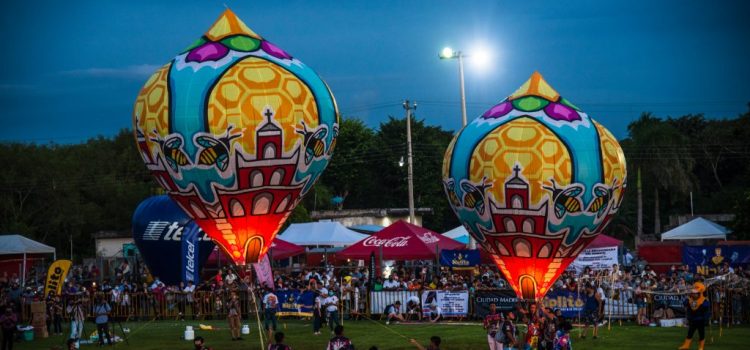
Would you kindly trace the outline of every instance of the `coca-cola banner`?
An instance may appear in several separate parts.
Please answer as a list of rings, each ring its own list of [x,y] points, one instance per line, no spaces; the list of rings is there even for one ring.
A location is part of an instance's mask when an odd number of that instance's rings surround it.
[[[385,248],[400,247],[404,247],[408,246],[409,242],[410,236],[404,236],[389,238],[379,238],[376,236],[370,236],[362,241],[362,245],[366,247],[381,247]]]
[[[438,313],[441,317],[467,317],[469,308],[469,295],[468,291],[427,290],[422,292],[422,299],[423,317],[430,317],[434,319]]]

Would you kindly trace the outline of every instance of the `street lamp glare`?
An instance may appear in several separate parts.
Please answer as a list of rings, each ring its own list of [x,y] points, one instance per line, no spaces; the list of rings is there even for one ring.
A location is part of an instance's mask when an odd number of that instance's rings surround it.
[[[452,58],[454,57],[454,52],[450,47],[447,47],[443,48],[439,56],[443,59]]]

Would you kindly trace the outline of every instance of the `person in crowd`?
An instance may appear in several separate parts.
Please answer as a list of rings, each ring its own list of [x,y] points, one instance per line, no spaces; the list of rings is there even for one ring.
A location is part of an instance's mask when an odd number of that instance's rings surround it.
[[[485,315],[483,322],[483,326],[487,334],[487,339],[489,346],[489,350],[503,350],[502,342],[497,339],[497,334],[500,329],[500,325],[503,320],[502,314],[497,311],[496,303],[490,303],[489,307],[489,311],[487,315]]]
[[[313,335],[320,335],[320,330],[322,326],[324,318],[325,312],[323,306],[323,302],[325,298],[327,298],[327,289],[322,289],[318,291],[315,291],[316,295],[314,300],[313,311]]]
[[[104,345],[104,340],[106,336],[107,342],[110,346],[114,345],[113,341],[109,333],[109,316],[112,310],[110,306],[107,302],[105,298],[99,297],[94,307],[93,312],[95,316],[95,321],[97,332],[98,332],[99,342],[100,345]]]
[[[18,319],[16,315],[13,311],[11,307],[6,307],[3,314],[0,317],[0,328],[2,331],[2,350],[12,350],[15,337],[15,333],[18,322]]]
[[[272,339],[273,335],[277,328],[277,318],[276,314],[279,307],[278,297],[270,289],[263,297],[264,313],[264,326],[268,334],[268,339]]]
[[[328,297],[324,299],[323,304],[324,308],[326,311],[326,317],[328,321],[328,325],[332,332],[335,332],[335,327],[340,326],[340,322],[338,312],[338,298],[333,290],[328,290]]]
[[[689,296],[684,305],[689,327],[687,336],[683,343],[678,349],[683,350],[689,349],[695,332],[697,331],[699,336],[699,350],[703,350],[705,345],[705,327],[707,322],[710,322],[711,312],[710,304],[705,295],[706,290],[705,285],[701,282],[695,282]]]
[[[69,316],[71,321],[70,328],[70,339],[74,339],[76,342],[76,348],[78,348],[80,339],[83,331],[85,319],[85,311],[82,299],[80,296],[76,296],[72,303],[67,306],[66,310]]]
[[[408,318],[409,317],[413,316],[411,315],[416,315],[417,320],[421,321],[422,317],[422,309],[420,303],[419,297],[416,295],[411,295],[407,300],[407,306],[406,304]]]
[[[337,325],[334,329],[334,337],[330,339],[327,345],[326,350],[353,350],[354,348],[353,344],[350,339],[344,336],[344,327],[341,325]]]
[[[274,334],[274,344],[269,344],[268,349],[269,350],[291,350],[291,347],[287,345],[283,344],[285,336],[286,335],[282,332],[278,332]]]
[[[193,320],[197,319],[196,318],[195,299],[194,293],[195,295],[195,286],[193,281],[189,280],[185,286],[182,291],[185,296],[185,303],[186,307],[184,309],[185,311],[189,307],[191,314]],[[184,316],[183,319],[184,321]]]
[[[512,311],[507,313],[507,315],[502,323],[500,328],[500,332],[502,332],[503,338],[502,336],[503,349],[511,349],[518,344],[517,337],[517,332],[515,324],[515,315]]]
[[[194,338],[194,343],[193,341],[194,346],[194,350],[212,350],[211,348],[205,345],[205,341],[203,337],[202,336],[198,336]]]
[[[233,341],[242,340],[240,333],[240,320],[241,312],[239,300],[238,296],[236,292],[231,292],[230,300],[227,303],[227,318],[229,325],[231,336]]]
[[[587,284],[585,289],[583,314],[584,318],[584,327],[581,332],[581,339],[585,339],[587,330],[589,326],[593,326],[593,339],[597,339],[598,335],[599,313],[601,300],[599,294],[596,293],[593,284]]]
[[[570,331],[572,328],[572,324],[568,320],[560,319],[558,330],[555,336],[553,350],[572,350],[572,340],[570,336]]]
[[[546,308],[542,319],[541,328],[541,338],[539,344],[539,350],[553,350],[555,337],[557,330],[557,322],[555,312],[550,308]]]
[[[401,311],[401,302],[397,300],[392,304],[386,306],[385,314],[387,315],[386,320],[386,325],[390,324],[391,320],[396,320],[401,322],[405,321]]]
[[[441,342],[441,338],[438,336],[432,336],[430,339],[430,344],[426,348],[420,344],[417,340],[413,339],[410,339],[410,343],[415,346],[418,350],[439,350],[440,348]]]
[[[62,301],[59,295],[55,295],[51,300],[49,304],[49,312],[52,325],[52,330],[54,335],[62,335],[63,306]]]

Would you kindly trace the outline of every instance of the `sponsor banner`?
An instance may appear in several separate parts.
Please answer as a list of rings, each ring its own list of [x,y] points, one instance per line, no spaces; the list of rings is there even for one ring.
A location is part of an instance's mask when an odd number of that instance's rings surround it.
[[[183,262],[182,267],[183,281],[193,281],[196,285],[200,279],[199,265],[197,257],[199,256],[200,246],[197,242],[199,241],[201,235],[203,234],[198,225],[191,221],[184,229],[184,239],[181,240]]]
[[[263,256],[260,262],[252,264],[258,280],[260,285],[267,288],[273,288],[274,284],[273,277],[273,272],[271,268],[270,262],[267,254]]]
[[[383,238],[379,238],[373,235],[367,238],[362,241],[362,245],[366,247],[379,247],[381,246],[385,248],[396,247],[404,247],[408,246],[411,236],[402,236],[390,238],[389,239]]]
[[[689,297],[686,295],[667,295],[655,294],[652,296],[654,305],[663,305],[678,311],[684,311],[684,301]]]
[[[431,313],[437,312],[443,317],[464,317],[468,315],[469,303],[469,295],[468,291],[454,291],[432,290],[427,290],[422,292],[422,298],[421,298],[424,317],[430,317]]]
[[[279,309],[276,314],[279,316],[290,316],[311,317],[313,314],[314,301],[315,297],[315,293],[311,291],[288,290],[286,291],[275,291],[274,294],[278,297],[279,303]]]
[[[373,314],[382,314],[384,311],[386,306],[394,303],[399,300],[402,304],[402,310],[405,310],[405,306],[409,298],[413,296],[420,298],[417,291],[376,291],[370,292],[370,312]]]
[[[717,272],[724,263],[728,263],[733,267],[750,264],[750,245],[716,245],[712,246],[683,246],[683,265],[688,265],[691,272],[702,275],[706,275]]]
[[[583,293],[580,294],[576,291],[572,291],[565,289],[556,289],[548,293],[543,300],[543,306],[554,309],[556,308],[561,310],[563,316],[567,318],[576,317],[582,312],[584,304]]]
[[[375,281],[376,279],[376,264],[375,253],[371,252],[369,261],[368,272],[368,281]],[[368,282],[368,287],[372,288],[372,283]]]
[[[60,296],[65,279],[72,264],[72,261],[68,260],[61,259],[57,260],[51,264],[48,270],[46,284],[45,282],[44,296],[49,297],[53,293]]]
[[[477,317],[484,318],[489,312],[490,304],[494,303],[498,311],[505,312],[510,311],[515,309],[516,304],[519,300],[513,290],[477,290],[473,297],[474,309],[474,313]]]
[[[440,264],[443,266],[447,266],[455,268],[470,268],[479,265],[480,261],[480,255],[477,249],[471,250],[442,250],[440,253]]]
[[[589,267],[594,270],[610,269],[613,265],[618,263],[618,247],[601,247],[599,248],[591,248],[583,250],[575,260],[569,265],[568,269],[574,270],[579,274],[585,267]]]

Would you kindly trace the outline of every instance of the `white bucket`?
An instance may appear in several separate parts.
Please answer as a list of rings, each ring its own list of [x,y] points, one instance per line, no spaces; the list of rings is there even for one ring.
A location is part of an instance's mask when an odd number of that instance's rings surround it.
[[[190,341],[194,340],[195,336],[194,330],[193,330],[192,326],[186,326],[186,329],[184,333],[184,339],[188,341]]]
[[[246,335],[250,334],[250,332],[249,325],[243,325],[241,329],[241,334]]]

